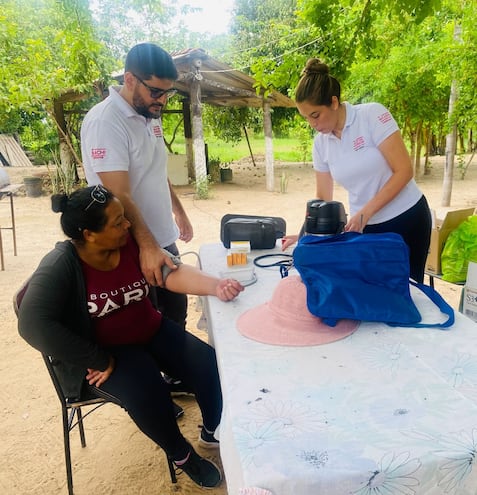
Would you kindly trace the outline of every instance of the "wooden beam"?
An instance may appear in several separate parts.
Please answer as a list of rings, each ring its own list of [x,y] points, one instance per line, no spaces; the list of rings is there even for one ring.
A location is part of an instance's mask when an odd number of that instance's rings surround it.
[[[227,95],[233,95],[233,96],[237,95],[244,96],[248,98],[252,98],[261,99],[260,95],[253,91],[243,89],[229,85],[218,82],[206,77],[204,77],[202,84],[203,86],[206,85],[219,89],[223,90]]]

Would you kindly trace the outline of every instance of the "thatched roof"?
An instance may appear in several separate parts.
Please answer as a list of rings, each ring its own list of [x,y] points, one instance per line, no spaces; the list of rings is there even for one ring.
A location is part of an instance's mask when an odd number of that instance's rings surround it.
[[[195,77],[200,77],[201,102],[219,106],[236,106],[261,107],[263,103],[263,97],[257,93],[254,87],[255,81],[252,77],[245,73],[235,69],[209,56],[203,49],[189,49],[173,53],[172,57],[179,73],[179,78],[175,85],[179,91],[185,95],[189,93],[190,81]],[[267,98],[268,104],[272,107],[295,107],[295,103],[287,96],[277,91],[272,91]]]

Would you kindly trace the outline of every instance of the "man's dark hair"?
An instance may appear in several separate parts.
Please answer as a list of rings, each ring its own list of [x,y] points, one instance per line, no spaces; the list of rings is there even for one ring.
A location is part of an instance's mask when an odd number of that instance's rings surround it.
[[[125,66],[125,71],[133,73],[143,79],[149,79],[153,76],[164,79],[175,81],[178,76],[177,70],[170,54],[160,47],[152,43],[140,43],[131,48],[126,57]]]

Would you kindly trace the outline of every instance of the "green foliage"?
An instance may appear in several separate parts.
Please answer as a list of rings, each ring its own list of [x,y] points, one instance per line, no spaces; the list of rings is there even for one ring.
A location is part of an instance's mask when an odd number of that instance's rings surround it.
[[[274,138],[273,143],[273,153],[274,159],[289,162],[311,161],[312,132],[307,129],[308,140],[302,144],[296,137],[284,138]],[[213,157],[218,160],[221,165],[236,161],[251,155],[245,139],[233,145],[209,136],[208,141],[209,156]],[[254,156],[264,156],[265,152],[265,143],[263,134],[257,134],[250,137],[250,145]]]
[[[392,45],[390,40],[386,49],[387,55],[385,59],[379,58],[365,59],[358,57],[352,66],[351,75],[346,83],[346,96],[353,102],[379,101],[390,109],[402,127],[422,121],[426,125],[432,122],[441,123],[447,110],[450,81],[448,76],[439,80],[438,74],[448,63],[445,57],[435,53],[445,53],[449,41],[447,37],[436,38],[431,25],[418,27],[409,27],[407,31],[399,33],[400,43]],[[387,29],[387,22],[382,27],[383,31]],[[432,22],[444,22],[443,18]]]
[[[358,53],[351,69],[351,74],[346,83],[346,96],[354,102],[367,101],[379,101],[388,106],[402,127],[409,130],[410,136],[418,125],[438,129],[446,134],[448,126],[447,117],[450,87],[453,79],[459,80],[459,99],[453,116],[455,120],[464,125],[468,122],[471,128],[475,123],[475,112],[469,111],[476,103],[475,70],[469,75],[470,66],[467,61],[477,62],[477,46],[474,31],[465,31],[461,47],[453,38],[454,25],[457,19],[454,10],[444,5],[440,11],[426,18],[419,24],[410,21],[400,24],[397,17],[389,17],[376,24],[374,29],[380,40],[376,47],[375,55]],[[460,12],[460,21],[467,19],[468,13],[463,17],[464,12]]]
[[[298,0],[297,13],[302,22],[311,24],[310,36],[318,36],[320,40],[312,56],[321,58],[329,65],[333,74],[341,81],[344,91],[343,98],[353,102],[379,101],[389,107],[401,127],[414,143],[419,129],[425,128],[437,132],[438,140],[448,132],[449,124],[458,123],[461,132],[474,127],[477,122],[476,112],[477,94],[475,79],[475,69],[477,62],[477,36],[475,28],[477,4],[471,0],[456,2],[449,0],[432,0],[425,2],[418,0],[399,0],[395,2],[360,0]],[[450,123],[447,118],[450,87],[453,80],[458,81],[458,99]],[[458,42],[452,38],[455,23],[462,26],[462,40]]]
[[[359,52],[371,58],[381,44],[381,25],[392,19],[394,21],[388,25],[395,32],[394,25],[405,31],[409,25],[419,23],[434,12],[440,4],[440,0],[430,0],[425,2],[421,0],[398,0],[391,2],[384,0],[343,0],[298,0],[298,13],[301,18],[315,26],[322,37],[319,48],[320,57],[324,58],[333,69],[333,73],[341,80],[350,74],[350,67]]]
[[[276,90],[288,95],[295,83],[302,66],[306,59],[306,50],[296,50],[296,47],[307,44],[314,35],[313,30],[298,25],[299,21],[296,15],[296,0],[236,0],[231,28],[234,52],[229,55],[230,63],[243,71],[251,73],[257,82],[256,90],[266,95],[270,90]],[[287,135],[286,129],[290,126],[293,117],[294,109],[275,109],[272,117],[274,130],[280,135]]]
[[[284,195],[287,191],[289,179],[289,176],[285,170],[284,172],[282,172],[280,179],[280,192]]]
[[[195,196],[198,199],[203,200],[211,198],[210,193],[210,186],[212,182],[210,176],[211,175],[208,175],[204,177],[196,180],[194,184],[196,193]]]
[[[221,182],[222,178],[221,177],[222,172],[220,171],[223,169],[230,169],[230,162],[226,162],[217,157],[209,157],[207,163],[207,167],[209,183],[210,184]]]
[[[110,0],[104,1],[92,2],[92,15],[97,39],[102,39],[110,53],[118,60],[123,60],[126,54],[133,45],[145,40],[158,41],[158,27],[162,30],[167,23],[167,16],[171,14],[171,10],[165,7],[161,0],[131,0],[124,2]],[[122,62],[117,68],[122,68]]]
[[[467,0],[461,2],[463,6],[462,11],[457,14],[456,18],[459,23],[462,30],[462,39],[461,43],[455,44],[451,56],[454,63],[452,67],[453,71],[453,75],[459,83],[459,97],[457,101],[455,112],[455,117],[461,127],[471,128],[475,129],[477,126],[477,92],[476,77],[477,57],[477,31],[475,28],[475,20],[477,17],[477,6],[475,0]]]
[[[300,155],[300,160],[304,163],[311,160],[310,153],[312,138],[312,130],[308,124],[301,118],[299,122],[295,127],[294,134],[298,142],[296,148]]]
[[[49,117],[52,111],[54,100],[68,92],[72,94],[91,93],[93,89],[93,81],[107,81],[112,67],[111,60],[106,57],[103,46],[94,36],[87,0],[3,0],[0,18],[0,132],[16,132],[20,133],[23,144],[34,151],[39,159],[51,159],[51,151],[58,143],[56,126],[51,124]]]
[[[61,164],[59,159],[55,154],[53,158],[54,162],[54,165],[48,165],[48,174],[50,179],[51,185],[51,189],[52,194],[62,193],[70,195],[77,186],[76,175],[74,170],[72,167],[68,167],[66,171],[64,169]]]
[[[0,68],[0,84],[3,90],[0,94],[0,115],[8,114],[14,108],[20,108],[26,111],[35,111],[47,102],[51,102],[66,91],[91,91],[91,82],[105,77],[110,68],[104,56],[102,45],[94,38],[87,3],[80,0],[61,1],[47,0],[32,2],[28,0],[4,0],[3,5],[3,16],[0,20]]]
[[[236,143],[240,141],[243,135],[243,128],[245,127],[254,130],[261,130],[263,125],[262,113],[256,109],[243,107],[217,107],[205,106],[203,113],[203,119],[206,127],[217,137],[227,142]]]
[[[67,125],[74,147],[78,151],[80,115],[97,101],[92,87],[95,80],[106,86],[113,71],[121,68],[125,53],[136,42],[149,39],[172,51],[198,45],[225,62],[254,76],[257,81],[256,91],[266,93],[273,89],[292,95],[302,68],[309,57],[321,57],[341,81],[345,99],[354,102],[379,101],[388,106],[406,134],[411,137],[420,126],[432,131],[440,142],[451,124],[456,123],[461,134],[477,127],[477,86],[474,81],[477,64],[476,0],[395,0],[235,0],[231,36],[212,36],[189,33],[174,20],[179,11],[175,3],[158,0],[132,0],[128,2],[105,0],[94,2],[95,10],[91,12],[88,0],[1,0],[0,23],[0,132],[20,133],[23,144],[45,160],[50,160],[58,142],[57,129],[49,118],[54,100],[66,92],[87,94],[91,99],[67,104]],[[224,163],[250,154],[242,129],[247,128],[253,154],[262,154],[262,113],[260,109],[214,108],[204,105],[204,128],[210,152]],[[272,113],[275,158],[287,161],[310,161],[312,133],[302,119],[296,120],[296,109],[273,108]],[[181,116],[170,114],[164,117],[164,129],[174,147],[183,146]],[[458,82],[458,98],[451,121],[447,115],[450,86],[453,80]],[[452,39],[456,22],[462,29],[461,41]],[[181,103],[171,100],[170,108],[179,108]]]
[[[31,151],[34,155],[36,163],[48,163],[55,160],[55,152],[58,148],[59,142],[58,132],[49,119],[35,120],[37,119],[30,119],[32,120],[21,125],[22,133],[22,146]]]
[[[235,16],[232,23],[232,33],[236,52],[232,57],[235,65],[242,67],[245,71],[249,69],[258,82],[258,90],[278,89],[286,93],[290,85],[290,76],[294,74],[302,54],[297,52],[291,57],[283,57],[286,52],[303,41],[304,43],[310,39],[310,33],[302,29],[297,31],[296,0],[235,0]]]

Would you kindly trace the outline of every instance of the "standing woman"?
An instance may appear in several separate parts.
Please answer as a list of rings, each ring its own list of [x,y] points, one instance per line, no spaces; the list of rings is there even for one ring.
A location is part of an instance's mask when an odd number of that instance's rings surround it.
[[[221,473],[215,464],[197,454],[189,442],[181,433],[176,422],[170,391],[160,372],[170,373],[182,379],[194,392],[202,414],[203,426],[198,443],[207,448],[218,448],[218,442],[213,436],[221,418],[222,398],[214,349],[156,310],[148,297],[150,289],[140,267],[138,246],[129,234],[130,222],[125,218],[123,204],[108,190],[99,185],[76,191],[69,196],[56,194],[52,198],[52,210],[61,213],[61,226],[69,240],[57,243],[54,249],[45,256],[29,281],[19,309],[19,333],[30,345],[54,358],[65,395],[72,398],[79,397],[84,386],[98,396],[110,395],[117,398],[141,431],[164,449],[170,459],[198,485],[210,488],[217,486],[221,480]],[[233,300],[244,288],[234,279],[220,279],[210,276],[170,255],[174,266],[162,265],[162,276],[167,288],[176,292],[216,296],[223,301]]]
[[[295,98],[298,111],[318,133],[314,140],[312,156],[316,177],[316,198],[326,201],[332,200],[334,180],[348,190],[350,215],[344,230],[368,233],[394,232],[401,235],[410,249],[410,277],[419,282],[423,281],[431,229],[431,215],[427,201],[414,180],[411,160],[396,122],[388,110],[379,103],[369,103],[354,105],[340,100],[341,87],[336,78],[330,75],[328,66],[317,58],[308,60],[297,86]],[[294,242],[290,237],[284,247]]]

